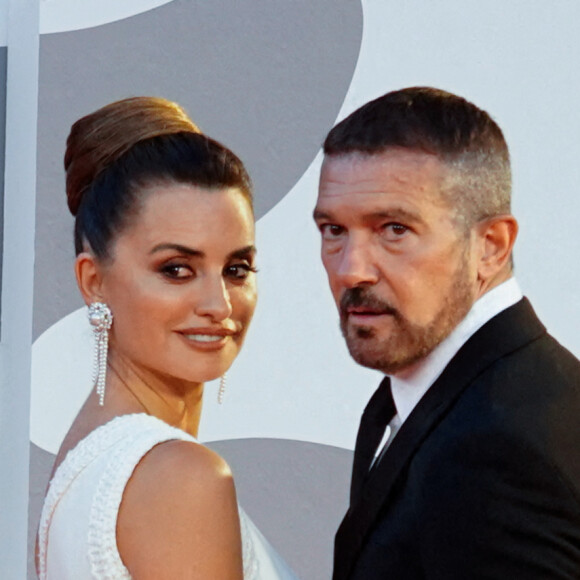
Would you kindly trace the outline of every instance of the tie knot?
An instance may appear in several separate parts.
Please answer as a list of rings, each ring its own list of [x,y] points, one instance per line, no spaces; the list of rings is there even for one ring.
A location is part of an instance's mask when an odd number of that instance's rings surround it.
[[[393,418],[397,412],[392,393],[390,377],[385,377],[377,390],[371,398],[367,407],[369,411],[383,426],[389,423]]]

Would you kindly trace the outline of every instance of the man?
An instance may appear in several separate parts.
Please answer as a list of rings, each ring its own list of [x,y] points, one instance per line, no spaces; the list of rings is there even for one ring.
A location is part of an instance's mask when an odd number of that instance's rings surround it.
[[[449,580],[580,578],[580,362],[548,335],[513,278],[511,253],[518,226],[510,211],[510,168],[508,150],[500,129],[486,113],[460,97],[431,88],[412,88],[389,93],[359,109],[331,130],[325,142],[318,200],[314,216],[322,236],[322,258],[340,315],[341,328],[351,354],[358,363],[388,375],[373,396],[362,417],[354,455],[350,507],[336,535],[334,580],[412,579]]]

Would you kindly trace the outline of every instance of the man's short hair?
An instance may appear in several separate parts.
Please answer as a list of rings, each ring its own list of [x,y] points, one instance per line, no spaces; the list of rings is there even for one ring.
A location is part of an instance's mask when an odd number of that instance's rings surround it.
[[[500,128],[487,113],[465,99],[445,91],[429,87],[412,87],[388,93],[362,106],[334,127],[324,141],[324,153],[328,156],[355,154],[376,155],[392,148],[402,148],[436,155],[449,169],[443,183],[441,192],[447,202],[455,209],[458,220],[466,229],[482,219],[510,212],[511,174],[508,148]]]

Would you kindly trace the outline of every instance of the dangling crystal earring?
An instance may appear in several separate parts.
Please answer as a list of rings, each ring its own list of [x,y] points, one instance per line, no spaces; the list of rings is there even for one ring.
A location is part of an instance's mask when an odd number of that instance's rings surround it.
[[[227,373],[225,373],[221,376],[220,380],[217,399],[219,405],[220,403],[220,406],[223,402],[227,380]]]
[[[106,372],[109,333],[113,320],[113,316],[111,310],[105,303],[96,302],[89,305],[88,316],[90,323],[93,327],[93,331],[95,338],[95,352],[94,359],[93,380],[99,400],[99,405],[103,407],[104,403]]]

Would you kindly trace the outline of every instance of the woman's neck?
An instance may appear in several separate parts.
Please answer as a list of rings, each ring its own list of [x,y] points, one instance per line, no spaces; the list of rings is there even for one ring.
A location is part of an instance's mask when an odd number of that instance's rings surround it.
[[[155,373],[130,361],[111,350],[109,352],[106,394],[107,400],[112,403],[117,399],[126,407],[127,403],[136,412],[144,412],[156,417],[197,437],[203,398],[203,383],[195,383],[182,380],[166,375]]]

